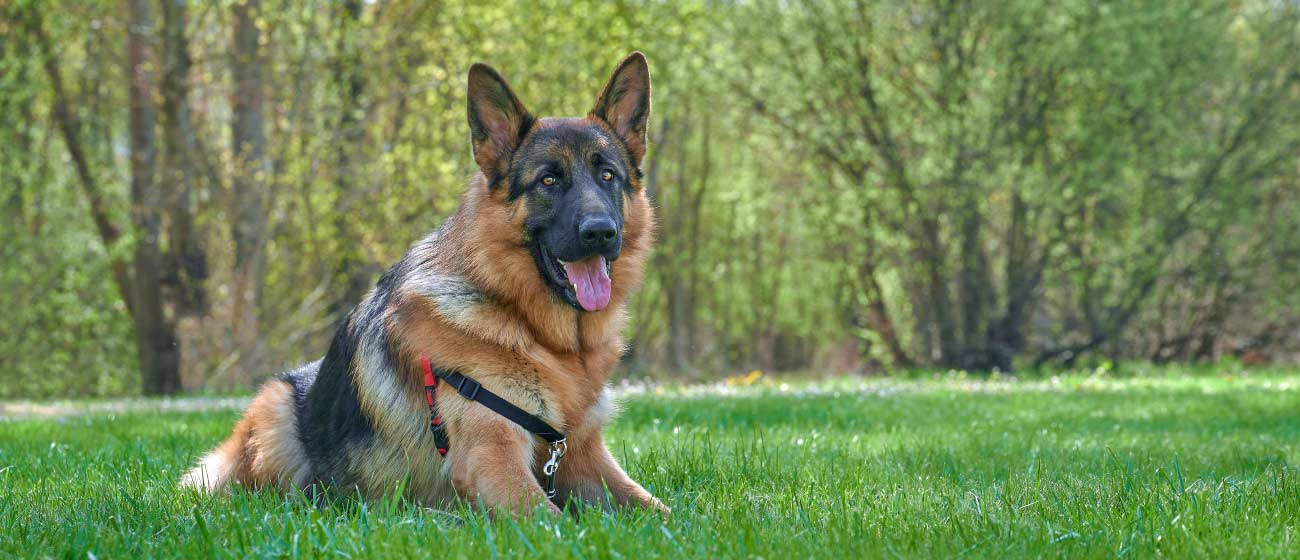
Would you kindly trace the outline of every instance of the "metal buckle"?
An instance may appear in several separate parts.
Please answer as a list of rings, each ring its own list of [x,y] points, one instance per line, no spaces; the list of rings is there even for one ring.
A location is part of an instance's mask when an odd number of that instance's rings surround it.
[[[543,472],[548,475],[553,475],[558,469],[560,464],[560,460],[564,457],[567,452],[567,440],[562,439],[549,444],[551,456],[543,468]]]
[[[545,490],[548,499],[553,499],[556,494],[555,482],[557,473],[560,466],[561,459],[567,454],[567,439],[563,439],[549,443],[550,458],[544,465],[542,470],[546,477],[546,485]]]

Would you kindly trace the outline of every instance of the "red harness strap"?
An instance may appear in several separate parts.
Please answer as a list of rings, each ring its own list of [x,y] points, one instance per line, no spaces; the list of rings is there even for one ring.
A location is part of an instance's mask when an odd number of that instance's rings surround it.
[[[448,440],[445,429],[442,425],[442,419],[437,410],[435,399],[436,390],[439,384],[439,377],[435,375],[429,357],[421,354],[421,364],[423,369],[426,401],[430,411],[430,429],[434,436],[436,449],[441,456],[445,456],[448,452]]]

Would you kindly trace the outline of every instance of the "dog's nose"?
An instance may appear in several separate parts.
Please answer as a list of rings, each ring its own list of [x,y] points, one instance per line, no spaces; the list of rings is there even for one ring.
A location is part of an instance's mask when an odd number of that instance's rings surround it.
[[[584,218],[579,225],[579,237],[584,248],[595,251],[603,251],[609,249],[615,241],[618,234],[617,227],[612,219],[604,215],[597,215]]]

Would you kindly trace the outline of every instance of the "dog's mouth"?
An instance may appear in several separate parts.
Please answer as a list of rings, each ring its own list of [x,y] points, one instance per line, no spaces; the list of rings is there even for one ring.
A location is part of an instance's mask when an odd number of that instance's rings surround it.
[[[533,245],[532,252],[538,268],[545,281],[562,300],[579,310],[596,311],[605,309],[608,305],[612,294],[610,273],[611,265],[603,255],[593,255],[575,262],[565,262],[554,256],[540,240]]]

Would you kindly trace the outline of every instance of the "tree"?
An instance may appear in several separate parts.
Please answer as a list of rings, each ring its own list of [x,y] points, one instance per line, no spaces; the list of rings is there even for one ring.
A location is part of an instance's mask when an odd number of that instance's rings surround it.
[[[143,378],[143,389],[146,394],[171,394],[180,390],[180,357],[174,323],[166,314],[161,296],[164,274],[161,225],[162,195],[156,176],[156,113],[154,107],[153,70],[157,64],[152,46],[151,31],[155,28],[147,0],[130,0],[130,28],[128,35],[128,72],[130,128],[131,214],[136,237],[134,247],[132,287],[134,305],[132,315],[136,328],[138,352]]]
[[[364,111],[361,100],[364,89],[360,23],[362,6],[360,0],[344,0],[337,8],[337,41],[332,63],[335,86],[339,92],[336,155],[337,160],[334,222],[341,245],[336,274],[343,282],[343,288],[335,302],[335,313],[340,315],[358,304],[372,283],[372,266],[364,258],[361,252],[362,241],[352,218],[354,212],[351,207],[357,204],[361,189],[362,165],[355,152],[363,145],[365,130],[361,117]]]
[[[659,214],[659,244],[628,320],[631,370],[699,377],[754,370],[879,371],[913,366],[978,370],[1070,366],[1104,360],[1288,360],[1300,346],[1300,187],[1300,89],[1294,5],[1260,0],[1101,5],[1083,0],[986,2],[931,0],[897,3],[838,0],[612,3],[595,0],[286,3],[167,0],[54,11],[48,1],[0,1],[0,205],[14,217],[1,222],[0,307],[11,311],[14,336],[0,338],[0,394],[118,394],[175,359],[167,337],[180,338],[185,375],[233,388],[324,351],[337,320],[363,297],[376,273],[454,209],[474,166],[465,141],[464,68],[479,59],[501,69],[540,115],[581,115],[618,54],[645,51],[655,80],[652,139],[642,172]],[[93,385],[76,378],[89,367],[100,371]]]
[[[161,180],[164,189],[169,222],[167,232],[171,275],[167,280],[173,289],[169,295],[178,315],[202,315],[207,309],[205,282],[208,275],[207,259],[194,223],[196,185],[201,176],[196,134],[191,117],[189,102],[191,60],[186,32],[187,0],[163,0],[163,76],[161,86],[163,117],[163,154]]]
[[[901,239],[885,267],[902,272],[910,295],[921,357],[946,367],[1007,370],[1025,350],[1034,350],[1033,365],[1072,360],[1116,339],[1147,304],[1155,287],[1176,273],[1169,258],[1231,194],[1228,186],[1270,179],[1288,170],[1289,160],[1270,147],[1291,145],[1283,127],[1262,125],[1290,121],[1296,101],[1294,58],[1260,47],[1255,65],[1227,59],[1250,48],[1231,36],[1231,25],[1255,26],[1276,44],[1294,45],[1294,9],[1271,7],[1267,19],[1221,5],[1132,6],[1101,11],[1089,3],[1066,3],[1049,8],[1031,3],[991,4],[943,0],[907,5],[874,5],[852,0],[764,5],[741,25],[782,28],[771,34],[744,27],[780,79],[755,80],[749,68],[732,80],[753,109],[797,140],[848,184],[861,186],[867,248],[884,239]],[[1034,315],[1058,327],[1035,342],[1025,329]],[[1225,81],[1222,67],[1245,72]],[[881,267],[862,267],[865,276]]]
[[[260,0],[239,0],[232,5],[231,65],[233,86],[231,96],[232,117],[231,136],[234,163],[232,171],[232,236],[235,245],[233,325],[237,351],[245,374],[255,373],[259,367],[257,358],[259,334],[258,310],[261,303],[265,262],[264,249],[266,234],[266,184],[270,172],[266,155],[266,138],[264,128],[264,62],[260,47],[261,34],[258,24],[261,7]]]

